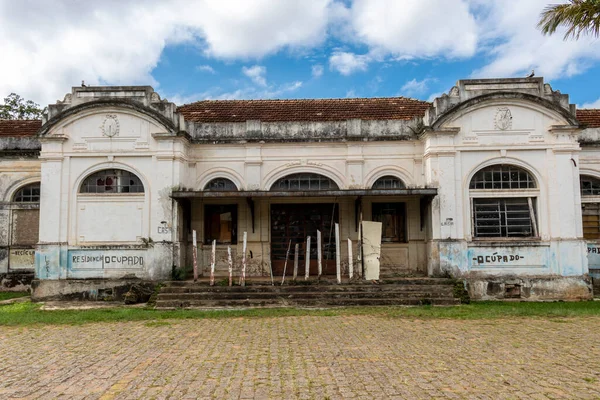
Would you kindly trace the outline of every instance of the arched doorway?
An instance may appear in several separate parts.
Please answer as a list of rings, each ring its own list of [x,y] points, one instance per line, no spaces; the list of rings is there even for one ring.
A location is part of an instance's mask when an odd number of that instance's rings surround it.
[[[290,246],[286,275],[293,275],[294,253],[295,244],[299,244],[299,258],[298,273],[300,277],[305,274],[306,258],[306,237],[311,236],[310,257],[310,275],[318,274],[317,249],[317,231],[321,231],[322,243],[322,274],[335,274],[335,251],[334,224],[339,221],[339,211],[336,202],[322,202],[314,203],[306,201],[302,203],[281,203],[271,204],[271,260],[274,274],[279,275],[283,274],[287,251]],[[331,179],[322,175],[311,173],[299,173],[286,176],[278,180],[271,186],[270,190],[280,192],[312,192],[332,190],[339,190],[338,185]]]

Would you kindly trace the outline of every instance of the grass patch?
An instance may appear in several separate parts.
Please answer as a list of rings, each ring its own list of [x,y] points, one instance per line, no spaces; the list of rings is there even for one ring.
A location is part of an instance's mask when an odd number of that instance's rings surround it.
[[[7,300],[15,298],[25,297],[30,295],[29,292],[0,292],[0,301]]]
[[[422,306],[418,307],[364,307],[317,309],[278,308],[238,310],[213,310],[209,311],[191,310],[158,311],[150,309],[119,307],[104,309],[42,311],[38,303],[24,302],[0,306],[0,326],[24,326],[40,324],[69,324],[73,325],[98,322],[148,321],[145,326],[165,326],[169,324],[168,320],[238,318],[258,318],[304,316],[336,316],[369,315],[388,318],[431,319],[456,319],[461,320],[515,318],[543,318],[547,319],[600,316],[600,302],[588,301],[584,302],[521,303],[511,302],[477,302],[466,305],[447,307]]]

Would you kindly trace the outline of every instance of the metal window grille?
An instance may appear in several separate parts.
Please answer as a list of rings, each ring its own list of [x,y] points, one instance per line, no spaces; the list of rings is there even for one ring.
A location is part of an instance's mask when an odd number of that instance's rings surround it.
[[[582,196],[590,195],[595,196],[600,195],[600,179],[595,178],[590,176],[580,176],[580,188]]]
[[[534,178],[526,171],[518,167],[507,165],[494,165],[482,169],[474,175],[470,183],[470,189],[529,189],[536,188],[536,184]]]
[[[224,178],[215,178],[207,183],[203,191],[237,191],[238,189],[236,185],[231,180]]]
[[[373,185],[372,189],[401,189],[406,188],[404,184],[400,179],[393,176],[385,176],[378,179]]]
[[[300,173],[289,175],[276,181],[271,188],[271,191],[308,191],[331,190],[337,190],[338,188],[337,184],[327,177],[318,174],[310,173]]]
[[[14,196],[14,202],[25,203],[31,203],[40,201],[40,183],[33,183],[22,188],[18,190]]]
[[[474,234],[475,237],[538,237],[536,219],[536,214],[534,206],[535,202],[530,198],[473,198]]]
[[[600,203],[583,203],[582,206],[583,235],[585,239],[595,240],[600,238]]]
[[[107,169],[95,173],[87,177],[83,182],[79,193],[101,193],[105,194],[124,193],[144,193],[144,188],[142,182],[137,176],[130,172],[118,169]]]

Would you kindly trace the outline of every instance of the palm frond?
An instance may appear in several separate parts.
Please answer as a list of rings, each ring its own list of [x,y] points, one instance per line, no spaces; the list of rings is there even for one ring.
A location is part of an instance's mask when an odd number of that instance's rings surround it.
[[[600,0],[569,0],[569,3],[563,4],[553,4],[549,5],[542,11],[538,25],[544,35],[549,35],[554,34],[559,27],[563,26],[567,28],[564,37],[564,41],[570,38],[577,39],[582,35],[600,37]]]

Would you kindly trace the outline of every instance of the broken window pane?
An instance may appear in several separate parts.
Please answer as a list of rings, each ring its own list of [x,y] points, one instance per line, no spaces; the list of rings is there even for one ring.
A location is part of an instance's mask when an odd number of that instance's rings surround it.
[[[590,176],[580,176],[580,188],[582,196],[595,196],[600,195],[600,179],[595,178]]]
[[[87,177],[83,182],[81,186],[80,193],[102,193],[106,194],[119,193],[144,193],[144,188],[142,182],[135,174],[124,170],[116,169],[108,169],[106,170],[99,171]]]
[[[203,191],[237,191],[238,189],[236,185],[231,180],[224,178],[216,178],[207,183]]]
[[[34,183],[25,186],[17,191],[14,196],[13,200],[14,202],[25,203],[40,202],[40,183]]]

